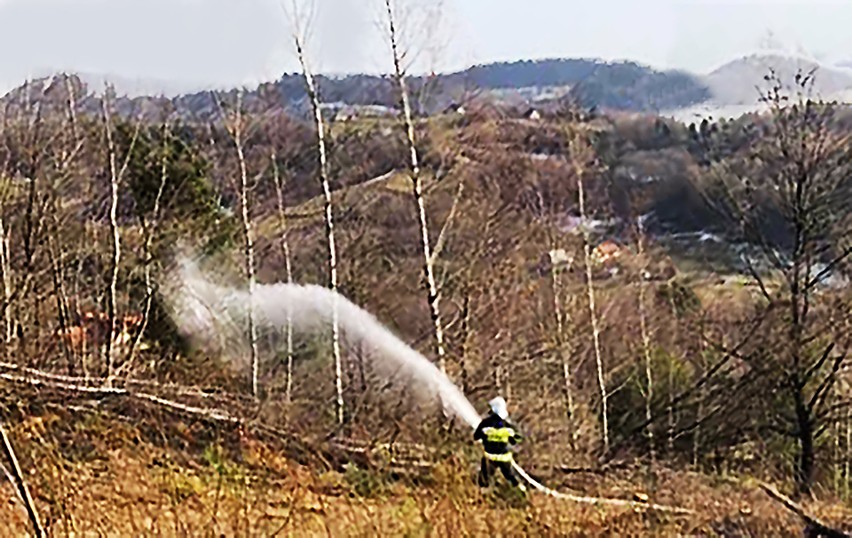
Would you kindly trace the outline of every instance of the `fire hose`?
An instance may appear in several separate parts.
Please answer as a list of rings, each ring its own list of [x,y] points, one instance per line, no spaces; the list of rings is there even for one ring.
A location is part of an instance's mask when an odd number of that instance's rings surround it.
[[[640,510],[652,510],[683,514],[690,514],[694,511],[683,508],[629,500],[623,499],[603,498],[570,494],[557,491],[547,487],[531,477],[513,458],[512,465],[515,471],[531,486],[538,491],[554,498],[586,504],[605,505],[628,507]]]

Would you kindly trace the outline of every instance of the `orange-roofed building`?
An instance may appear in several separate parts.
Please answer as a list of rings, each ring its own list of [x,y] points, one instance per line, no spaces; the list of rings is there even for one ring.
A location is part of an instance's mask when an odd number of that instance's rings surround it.
[[[604,265],[610,265],[623,256],[623,248],[611,240],[607,240],[597,246],[592,252],[592,256],[596,263]]]

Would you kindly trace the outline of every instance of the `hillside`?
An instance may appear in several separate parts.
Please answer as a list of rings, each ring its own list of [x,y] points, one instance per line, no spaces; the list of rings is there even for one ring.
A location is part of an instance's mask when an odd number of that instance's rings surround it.
[[[273,85],[246,98],[244,114],[236,117],[232,92],[220,111],[205,94],[145,103],[150,112],[137,121],[132,100],[105,100],[74,77],[43,81],[9,97],[0,146],[0,266],[2,273],[0,391],[4,419],[39,508],[53,534],[338,534],[793,535],[802,521],[768,496],[758,483],[773,483],[837,528],[850,520],[850,381],[842,349],[850,336],[850,136],[852,123],[842,110],[817,104],[791,111],[793,122],[766,115],[688,125],[646,114],[607,111],[608,106],[650,106],[643,95],[665,94],[673,77],[622,64],[595,68],[571,87],[591,99],[608,88],[633,87],[596,112],[564,102],[534,119],[518,109],[475,103],[467,110],[418,117],[415,125],[425,219],[440,300],[447,378],[437,376],[433,318],[423,286],[423,224],[413,197],[406,135],[397,118],[379,115],[335,121],[328,130],[328,159],[339,290],[345,298],[339,369],[330,342],[328,277],[326,209],[312,124],[275,106],[285,91]],[[516,458],[534,477],[564,492],[636,502],[626,508],[474,486],[480,453],[467,426],[441,406],[434,379],[451,384],[477,415],[497,393],[509,399],[512,418],[524,435]],[[791,139],[820,152],[807,178],[822,188],[805,247],[778,182],[801,165],[783,143]],[[174,302],[175,265],[191,247],[210,279],[188,316]],[[2,508],[7,534],[20,534],[26,519],[18,499]],[[257,298],[247,302],[246,249],[253,253]],[[790,330],[790,307],[804,307],[802,335]],[[690,79],[679,79],[676,99],[693,99]],[[686,508],[687,513],[646,510],[648,502]],[[256,349],[258,394],[252,394],[252,343]],[[790,300],[793,277],[806,295]],[[378,81],[367,78],[348,81],[361,88]],[[583,64],[563,64],[566,78]]]
[[[791,81],[799,71],[804,75],[813,71],[815,75],[814,95],[830,100],[838,92],[852,88],[852,73],[819,64],[812,60],[790,56],[770,55],[751,55],[732,61],[716,69],[703,79],[709,87],[715,102],[724,105],[740,105],[755,104],[758,94],[757,88],[765,85],[764,78],[770,69],[774,70],[782,80]]]
[[[368,472],[353,466],[340,470],[301,463],[280,443],[250,431],[225,435],[222,425],[201,422],[189,417],[163,417],[154,409],[133,411],[133,422],[114,421],[80,403],[50,406],[50,411],[21,420],[10,434],[26,469],[33,469],[29,485],[51,535],[120,535],[311,536],[486,535],[490,534],[555,536],[618,535],[673,537],[688,533],[712,536],[751,535],[794,536],[801,531],[796,520],[778,511],[776,506],[756,485],[717,481],[660,470],[653,490],[637,487],[628,470],[617,471],[606,477],[576,475],[569,479],[572,488],[615,497],[648,494],[695,511],[689,517],[568,503],[545,497],[523,499],[506,490],[486,495],[465,478],[473,471],[463,463],[464,451],[448,452],[434,468],[432,479],[409,483],[390,479],[390,470]],[[26,516],[12,490],[0,485],[9,500],[0,507],[0,532],[7,536],[22,536],[31,531]],[[845,514],[835,506],[812,502],[807,506],[825,521],[840,522]]]
[[[410,77],[409,83],[415,95],[423,95],[414,101],[421,113],[428,115],[439,113],[452,104],[466,101],[474,94],[486,95],[498,102],[518,102],[510,97],[514,90],[521,103],[527,104],[552,97],[552,88],[564,88],[558,96],[587,106],[619,110],[638,111],[683,107],[707,99],[707,91],[695,77],[683,72],[662,72],[631,62],[613,63],[583,59],[553,59],[490,64],[472,67],[463,71],[429,77]],[[363,106],[377,105],[392,108],[397,105],[393,85],[388,78],[368,75],[351,75],[342,77],[317,76],[317,80],[324,102]],[[168,87],[144,96],[139,94],[156,85],[156,81],[139,81],[119,80],[115,82],[117,93],[128,101],[122,108],[145,107],[161,93],[174,97],[173,104],[184,116],[205,119],[215,114],[215,106],[208,91],[177,95]],[[303,81],[299,74],[285,74],[276,81],[262,84],[245,95],[245,101],[258,107],[275,107],[299,115],[305,115],[307,103]],[[88,91],[101,92],[105,78],[86,75],[78,77]]]
[[[769,105],[758,101],[762,91],[768,85],[764,77],[773,69],[783,81],[788,81],[782,91],[796,93],[793,82],[797,73],[804,75],[813,74],[813,85],[807,90],[811,96],[843,103],[852,103],[852,72],[839,65],[834,66],[821,64],[809,58],[775,53],[761,53],[742,57],[727,63],[699,78],[709,88],[710,98],[702,102],[679,108],[671,108],[661,111],[661,115],[688,123],[697,123],[705,119],[713,122],[723,119],[729,120],[739,118],[747,114],[765,112]]]
[[[792,80],[797,72],[816,72],[813,95],[848,103],[852,89],[852,72],[840,67],[825,66],[808,59],[788,55],[761,53],[734,59],[705,76],[681,71],[660,71],[632,62],[607,62],[591,59],[554,59],[495,63],[475,66],[462,71],[426,77],[418,76],[409,78],[416,111],[423,116],[440,114],[452,106],[484,99],[504,107],[525,110],[531,107],[550,109],[568,104],[608,111],[659,113],[688,123],[708,117],[736,118],[745,113],[762,110],[757,88],[765,86],[764,77],[771,67],[783,80]],[[334,106],[330,118],[339,110],[349,108],[349,114],[391,115],[397,106],[394,86],[387,77],[368,75],[350,75],[341,77],[318,76],[317,81],[324,102]],[[114,83],[119,99],[118,108],[126,113],[160,108],[170,96],[171,104],[184,118],[205,122],[217,115],[215,102],[209,91],[182,93],[158,81],[110,80]],[[275,81],[262,84],[244,94],[245,105],[257,112],[282,112],[304,118],[308,116],[308,105],[302,80],[299,74],[285,74]],[[89,75],[74,76],[79,94],[101,93],[108,77]],[[22,99],[24,94],[20,88],[8,93],[2,100]],[[233,98],[236,91],[218,90],[221,95]],[[51,76],[35,82],[50,84]]]

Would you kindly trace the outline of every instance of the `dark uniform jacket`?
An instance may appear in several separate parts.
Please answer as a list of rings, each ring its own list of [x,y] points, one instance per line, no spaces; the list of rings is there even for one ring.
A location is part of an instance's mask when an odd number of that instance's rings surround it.
[[[509,454],[509,444],[513,445],[522,440],[522,436],[512,424],[502,419],[494,413],[490,413],[487,417],[481,421],[474,433],[474,440],[482,441],[486,456],[497,456]]]

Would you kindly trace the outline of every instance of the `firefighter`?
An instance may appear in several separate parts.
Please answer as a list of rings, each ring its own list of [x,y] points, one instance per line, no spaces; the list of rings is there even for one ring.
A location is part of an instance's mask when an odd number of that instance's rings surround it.
[[[509,445],[514,445],[521,441],[522,437],[508,420],[508,413],[506,401],[501,397],[496,397],[489,402],[491,411],[480,423],[474,433],[474,441],[481,441],[484,449],[478,482],[481,487],[487,487],[490,483],[490,478],[495,467],[499,468],[508,482],[522,491],[526,491],[525,486],[519,482],[514,473],[512,465],[513,459]]]

